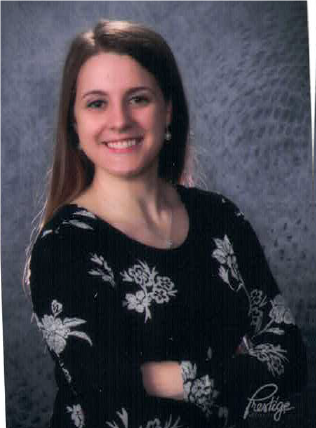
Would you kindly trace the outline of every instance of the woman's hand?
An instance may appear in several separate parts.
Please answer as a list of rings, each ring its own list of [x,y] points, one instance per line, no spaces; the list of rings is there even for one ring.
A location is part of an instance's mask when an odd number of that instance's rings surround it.
[[[157,397],[168,398],[176,400],[183,400],[183,380],[179,363],[172,361],[166,361],[162,362],[147,362],[142,365],[141,368],[143,383],[144,388],[149,395]]]

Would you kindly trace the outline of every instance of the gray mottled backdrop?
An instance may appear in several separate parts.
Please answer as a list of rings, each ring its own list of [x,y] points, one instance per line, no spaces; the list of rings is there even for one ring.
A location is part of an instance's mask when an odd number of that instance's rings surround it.
[[[25,251],[32,227],[32,220],[40,208],[39,199],[43,193],[46,171],[50,163],[61,68],[69,41],[77,32],[90,28],[100,17],[136,20],[153,27],[167,39],[176,55],[187,91],[192,119],[192,142],[200,159],[199,178],[203,186],[223,193],[235,201],[250,220],[263,244],[273,272],[302,330],[308,353],[310,374],[308,387],[301,397],[295,398],[299,420],[288,422],[286,428],[315,426],[315,405],[307,405],[315,398],[316,378],[316,307],[315,218],[312,211],[311,159],[307,20],[306,2],[8,2],[2,2],[2,276],[7,428],[46,428],[55,392],[52,364],[35,325],[30,323],[32,308],[22,291],[21,280]],[[256,420],[252,425],[258,428],[260,420]]]

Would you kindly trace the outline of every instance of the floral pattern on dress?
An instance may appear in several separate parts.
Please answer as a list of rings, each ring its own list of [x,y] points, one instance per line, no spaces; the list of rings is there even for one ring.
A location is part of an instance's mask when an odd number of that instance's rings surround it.
[[[254,328],[256,334],[257,333],[259,332],[261,328],[263,319],[263,312],[262,308],[267,304],[267,299],[265,295],[264,296],[262,290],[255,289],[251,291],[249,298],[250,303],[249,308],[249,314],[251,318],[251,324]]]
[[[174,284],[169,277],[158,275],[155,266],[151,269],[146,262],[139,261],[139,263],[128,269],[128,271],[121,272],[121,275],[124,281],[134,283],[139,286],[141,290],[139,290],[134,294],[128,292],[125,296],[126,301],[123,301],[123,306],[127,306],[127,310],[133,310],[139,313],[145,313],[145,322],[152,317],[150,309],[153,302],[159,304],[168,303],[171,297],[175,297],[176,293],[178,292],[175,288]]]
[[[51,229],[46,229],[48,230],[44,230],[42,234],[41,238],[43,238],[49,234],[53,233],[53,230]]]
[[[219,269],[219,275],[222,279],[233,291],[238,292],[240,289],[245,287],[244,282],[240,274],[238,266],[236,257],[234,252],[233,247],[227,235],[225,235],[223,240],[215,238],[214,241],[217,248],[213,251],[212,255],[221,265]]]
[[[66,220],[61,223],[63,224],[75,226],[79,228],[89,230],[93,230],[93,227],[92,227],[88,224],[82,221],[76,219],[72,219],[67,221]]]
[[[79,331],[72,331],[71,329],[87,322],[85,320],[78,318],[69,318],[67,317],[63,319],[59,316],[63,311],[63,305],[56,300],[53,300],[51,307],[52,315],[44,315],[40,321],[35,313],[35,318],[38,326],[41,331],[49,349],[55,353],[58,357],[63,352],[67,344],[67,340],[69,336],[74,336],[87,341],[92,347],[92,341],[86,333]]]
[[[267,296],[259,289],[254,289],[249,294],[239,270],[237,260],[231,243],[227,235],[224,235],[224,239],[214,239],[217,248],[213,251],[212,256],[217,259],[220,264],[219,275],[224,282],[233,290],[237,292],[243,289],[248,298],[249,304],[249,309],[248,314],[251,319],[250,325],[253,326],[254,332],[250,339],[252,339],[264,333],[271,333],[275,335],[282,335],[285,333],[284,329],[280,328],[280,324],[294,324],[294,319],[289,308],[286,306],[285,301],[281,294],[276,295],[272,301],[270,299],[271,309],[268,315],[270,319],[264,326],[264,312],[263,308],[268,304]],[[256,357],[260,361],[264,362],[273,376],[281,375],[284,371],[284,362],[289,360],[284,356],[286,350],[282,349],[280,345],[276,346],[270,343],[263,343],[265,344],[252,345],[247,352],[250,356]]]
[[[84,209],[81,209],[77,211],[72,214],[75,215],[82,216],[94,219],[96,219],[96,216],[92,213],[91,212]]]
[[[279,376],[284,373],[284,367],[283,362],[289,360],[283,355],[288,352],[281,348],[280,345],[275,346],[275,345],[269,343],[265,343],[254,346],[249,349],[249,355],[256,357],[259,361],[266,362],[269,370],[273,376]]]
[[[204,413],[208,417],[213,413],[212,408],[214,404],[215,400],[218,396],[220,392],[215,389],[214,380],[207,375],[197,378],[197,366],[189,361],[182,361],[180,364],[183,382],[184,398],[185,401],[192,403],[198,406]]]
[[[294,318],[290,310],[286,305],[285,300],[281,294],[276,295],[273,300],[270,301],[272,308],[269,313],[270,320],[262,329],[262,320],[263,312],[258,308],[265,306],[267,302],[266,295],[262,299],[263,294],[261,290],[252,290],[251,297],[254,292],[256,297],[250,300],[250,308],[249,312],[252,316],[252,324],[255,324],[255,335],[251,336],[253,337],[257,336],[263,333],[271,333],[279,335],[283,335],[285,330],[277,326],[283,323],[286,324],[295,324]],[[255,321],[255,317],[257,313],[260,313],[261,319],[260,323]]]
[[[90,259],[97,267],[96,269],[92,269],[88,272],[91,276],[92,275],[100,276],[103,281],[105,282],[109,282],[110,284],[113,288],[116,286],[114,278],[114,274],[112,270],[106,261],[103,256],[99,256],[96,254],[90,254]]]
[[[85,426],[85,422],[84,413],[80,404],[76,404],[71,407],[69,406],[66,407],[67,412],[70,413],[71,419],[73,422],[75,427],[79,428],[83,428]]]
[[[180,424],[180,417],[179,417],[174,421],[176,422],[172,422],[172,417],[170,414],[169,420],[164,423],[159,420],[161,419],[156,418],[152,421],[148,421],[144,426],[142,425],[138,427],[140,428],[190,428],[184,426]],[[122,412],[118,411],[116,412],[120,420],[119,424],[114,421],[111,422],[107,421],[106,424],[111,428],[135,428],[133,427],[129,427],[128,414],[124,407],[121,411]]]
[[[288,324],[295,324],[295,321],[293,316],[290,310],[286,305],[286,304],[285,300],[281,294],[279,294],[275,296],[275,298],[271,301],[272,307],[272,308],[269,314],[270,318],[276,323],[279,324],[283,323]]]
[[[197,375],[197,366],[190,361],[181,361],[180,365],[182,377],[184,385],[184,400],[188,402],[188,397],[190,392],[190,388],[193,380],[196,379]]]
[[[66,379],[69,384],[72,382],[72,378],[69,372],[66,368],[62,367],[62,370]]]
[[[60,229],[61,225],[70,225],[75,226],[82,229],[89,230],[93,230],[93,227],[81,220],[74,218],[75,219],[66,220],[62,221],[62,222],[59,226],[54,229],[48,229],[43,231],[41,237],[42,238],[52,233],[55,234],[59,234]],[[73,213],[72,215],[74,216],[85,217],[93,219],[96,219],[96,216],[92,213],[84,209],[79,209],[79,210]]]

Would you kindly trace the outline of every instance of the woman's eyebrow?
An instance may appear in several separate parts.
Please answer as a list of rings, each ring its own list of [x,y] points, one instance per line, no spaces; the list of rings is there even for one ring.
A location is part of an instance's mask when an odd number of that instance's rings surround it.
[[[152,93],[156,93],[155,92],[151,87],[145,86],[138,86],[140,87],[135,87],[128,90],[127,92],[128,94],[144,90],[149,91]]]
[[[129,94],[140,91],[145,90],[150,92],[155,95],[155,91],[150,87],[146,86],[136,86],[138,87],[133,87],[128,89],[126,93],[129,95]],[[108,93],[105,91],[97,89],[86,92],[86,93],[83,94],[81,98],[83,99],[88,96],[92,95],[103,96],[108,96]]]
[[[86,97],[91,95],[106,96],[107,94],[106,92],[102,90],[99,90],[95,89],[97,90],[92,90],[85,93],[80,97],[83,99]]]

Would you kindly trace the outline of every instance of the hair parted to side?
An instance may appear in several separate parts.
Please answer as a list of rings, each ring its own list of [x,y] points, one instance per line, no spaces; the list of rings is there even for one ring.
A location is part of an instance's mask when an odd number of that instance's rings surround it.
[[[140,24],[127,21],[120,21],[100,20],[93,30],[79,34],[72,42],[64,66],[59,106],[55,152],[51,174],[48,194],[44,209],[40,228],[47,223],[55,212],[63,205],[71,201],[92,183],[94,172],[94,166],[82,151],[78,150],[78,137],[73,126],[74,120],[74,107],[77,79],[80,68],[89,58],[103,52],[112,52],[124,55],[129,55],[154,76],[163,93],[165,100],[172,102],[173,112],[170,128],[172,136],[172,143],[164,145],[160,153],[159,166],[159,176],[172,183],[182,183],[186,182],[185,173],[185,166],[188,148],[189,118],[188,108],[181,77],[173,53],[163,38],[152,30]]]

